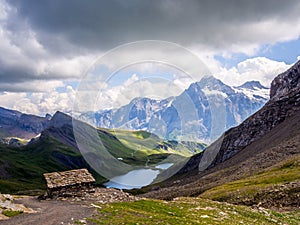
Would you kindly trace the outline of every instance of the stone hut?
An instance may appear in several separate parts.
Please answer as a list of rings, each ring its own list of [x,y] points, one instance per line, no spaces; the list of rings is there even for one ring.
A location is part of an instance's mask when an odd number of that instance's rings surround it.
[[[87,192],[92,192],[93,190],[93,185],[95,181],[94,177],[89,173],[87,169],[75,169],[77,170],[72,170],[60,172],[46,173],[44,175],[45,178],[47,183],[47,197],[54,198],[61,197],[82,196]]]

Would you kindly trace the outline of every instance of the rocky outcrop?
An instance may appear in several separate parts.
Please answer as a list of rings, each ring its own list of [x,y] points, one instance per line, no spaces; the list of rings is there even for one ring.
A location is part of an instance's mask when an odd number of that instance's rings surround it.
[[[61,112],[57,111],[53,116],[51,120],[50,120],[46,129],[41,132],[40,139],[42,140],[50,136],[58,140],[62,143],[70,146],[77,150],[77,146],[76,141],[74,135],[72,123],[72,117],[68,115]],[[82,126],[89,126],[82,122]]]
[[[35,213],[36,211],[32,210],[34,209],[29,208],[22,204],[15,203],[14,200],[18,198],[14,198],[16,197],[9,194],[1,194],[0,192],[0,220],[2,224],[3,220],[7,220],[11,217],[5,216],[5,213],[7,216],[7,212],[11,212],[16,214],[15,215],[21,214],[24,213]],[[20,196],[17,197],[20,198]]]
[[[271,85],[271,89],[270,96],[273,101],[279,100],[284,98],[288,98],[292,93],[296,94],[300,89],[300,61],[298,61],[295,65],[285,72],[279,75],[272,81]]]
[[[241,125],[226,132],[222,145],[218,154],[212,165],[219,164],[232,156],[256,140],[262,137],[274,127],[284,121],[288,117],[290,117],[300,110],[300,68],[300,63],[299,62],[287,71],[277,76],[272,83],[270,99],[268,103],[259,111],[242,123]]]
[[[261,138],[277,125],[283,122],[287,118],[293,116],[296,112],[300,110],[300,61],[285,72],[277,76],[272,83],[270,95],[270,99],[263,108],[243,122],[242,124],[225,132],[224,138],[221,138],[207,148],[206,151],[219,152],[208,168],[212,167],[223,162],[231,157],[255,141]],[[200,162],[203,156],[203,152],[194,156],[179,173],[185,173],[199,168]],[[221,145],[217,144],[218,141]]]
[[[50,121],[48,125],[50,127],[54,127],[59,128],[65,125],[72,126],[72,117],[66,114],[59,111],[57,111],[53,116]]]

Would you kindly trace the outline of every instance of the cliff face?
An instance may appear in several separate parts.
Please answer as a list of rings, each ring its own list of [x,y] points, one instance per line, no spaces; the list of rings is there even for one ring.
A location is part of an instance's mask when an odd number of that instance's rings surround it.
[[[11,110],[0,107],[0,137],[12,137],[10,136],[22,138],[29,139],[34,137],[43,131],[48,125],[51,117],[50,115],[46,115],[45,117],[41,117],[33,115],[25,114],[22,113],[14,110]]]
[[[270,99],[264,107],[252,116],[245,120],[241,125],[226,132],[219,152],[212,165],[219,164],[232,156],[256,140],[262,137],[274,127],[293,115],[300,109],[300,61],[295,64],[295,65],[285,72],[277,76],[273,81],[271,85]]]
[[[270,96],[273,101],[279,100],[280,99],[287,98],[293,93],[297,94],[295,93],[299,92],[300,88],[300,81],[299,83],[300,78],[299,73],[300,75],[300,61],[298,61],[295,65],[285,72],[279,75],[275,78],[271,84],[271,89]]]
[[[285,72],[277,76],[271,84],[270,99],[262,109],[247,119],[240,125],[225,132],[224,139],[221,138],[211,145],[205,150],[208,152],[217,152],[216,156],[209,166],[212,167],[223,162],[237,153],[253,142],[261,138],[266,134],[274,127],[283,122],[287,118],[293,116],[296,112],[300,110],[300,61],[295,64],[295,65]],[[183,173],[198,169],[202,170],[206,168],[199,168],[200,161],[204,158],[203,153],[194,156],[180,172]]]

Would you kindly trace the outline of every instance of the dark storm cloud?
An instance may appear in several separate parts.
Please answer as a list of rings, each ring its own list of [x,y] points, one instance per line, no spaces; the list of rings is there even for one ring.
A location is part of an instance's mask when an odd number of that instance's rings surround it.
[[[55,38],[59,37],[74,44],[93,49],[97,48],[106,50],[117,45],[127,42],[148,39],[155,39],[175,42],[186,45],[190,45],[199,43],[221,48],[232,42],[253,42],[256,38],[260,38],[258,33],[255,38],[255,29],[251,37],[244,26],[266,20],[273,20],[288,21],[294,18],[299,13],[299,0],[251,0],[231,0],[223,1],[217,0],[183,1],[159,0],[161,1],[119,0],[100,1],[96,0],[83,1],[79,0],[27,0],[13,0],[9,2],[17,8],[20,18],[26,19],[38,33],[40,41],[51,49],[64,47],[51,42],[51,37]],[[240,34],[236,29],[243,27]]]
[[[158,0],[154,1],[144,0],[109,0],[105,1],[89,0],[0,0],[0,51],[0,83],[9,83],[10,90],[14,87],[13,83],[44,80],[49,81],[53,80],[78,79],[89,64],[95,57],[112,48],[128,42],[153,39],[175,42],[189,48],[205,47],[212,52],[230,51],[235,52],[244,52],[257,46],[295,38],[300,34],[300,1],[296,0],[223,0]],[[133,51],[127,54],[135,54]],[[0,91],[6,90],[0,87]]]

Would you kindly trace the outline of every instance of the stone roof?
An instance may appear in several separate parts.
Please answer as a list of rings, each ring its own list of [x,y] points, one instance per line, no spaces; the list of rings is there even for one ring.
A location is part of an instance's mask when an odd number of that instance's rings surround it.
[[[47,187],[50,188],[62,187],[72,185],[88,183],[95,182],[95,180],[93,176],[89,173],[87,169],[75,169],[77,170],[72,170],[60,172],[46,173],[44,175],[45,178],[47,183]]]

